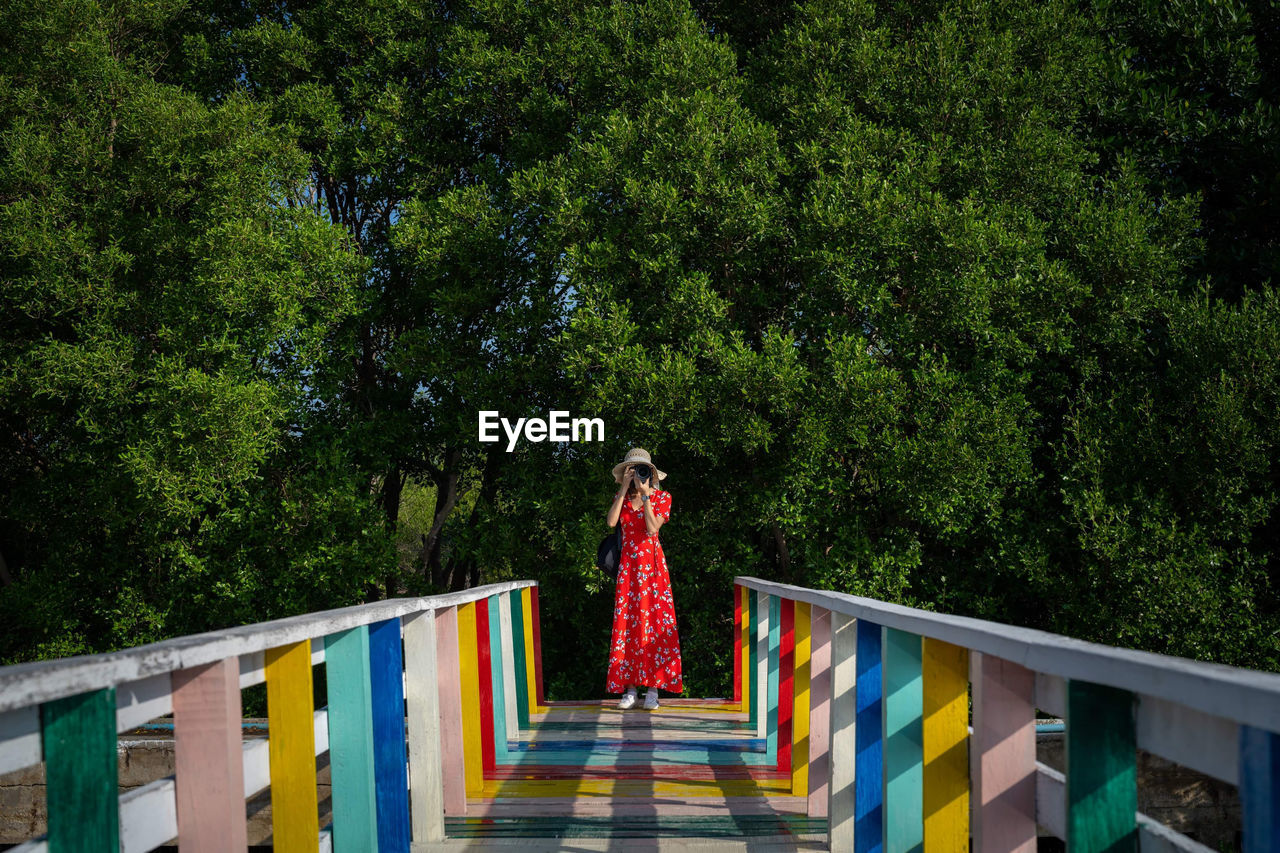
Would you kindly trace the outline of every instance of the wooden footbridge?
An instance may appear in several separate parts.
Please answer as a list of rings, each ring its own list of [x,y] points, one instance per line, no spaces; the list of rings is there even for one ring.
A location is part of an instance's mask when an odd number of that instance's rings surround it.
[[[528,581],[496,584],[438,597],[397,599],[176,639],[118,652],[0,668],[0,774],[44,763],[49,831],[14,850],[142,853],[176,841],[183,853],[246,850],[246,799],[270,787],[272,842],[280,853],[394,853],[435,850],[821,849],[891,853],[1036,850],[1037,828],[1066,840],[1069,851],[1200,851],[1208,849],[1137,812],[1136,754],[1140,748],[1238,787],[1243,805],[1243,842],[1246,853],[1280,850],[1280,676],[1086,643],[1051,634],[741,577],[734,590],[734,696],[723,699],[665,699],[658,711],[618,711],[612,701],[551,702],[543,696],[537,584]],[[117,734],[172,714],[176,773],[120,794],[117,773]],[[1066,720],[1066,773],[1036,762],[1036,710]],[[266,681],[269,736],[243,739],[241,689]],[[316,765],[327,755],[331,780],[329,803],[319,802]],[[325,668],[327,704],[313,707],[314,666]]]

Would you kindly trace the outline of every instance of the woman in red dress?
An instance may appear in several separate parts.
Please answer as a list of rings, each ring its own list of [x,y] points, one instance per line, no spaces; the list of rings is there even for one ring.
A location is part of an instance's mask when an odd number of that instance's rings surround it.
[[[667,475],[654,467],[647,451],[634,447],[613,470],[614,480],[622,484],[606,517],[610,527],[622,523],[622,542],[616,586],[612,641],[606,689],[608,693],[624,693],[618,708],[627,709],[636,705],[638,686],[648,687],[644,703],[646,710],[658,708],[658,687],[675,693],[683,690],[680,650],[670,580],[658,532],[670,515],[671,498],[668,492],[655,487]]]

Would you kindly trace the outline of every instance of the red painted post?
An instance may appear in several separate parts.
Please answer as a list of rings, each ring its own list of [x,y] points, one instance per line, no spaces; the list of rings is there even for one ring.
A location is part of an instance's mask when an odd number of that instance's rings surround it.
[[[534,644],[534,661],[537,705],[541,706],[545,704],[542,665],[542,656],[540,632],[539,587],[536,585],[531,588],[532,629]]]
[[[778,717],[777,767],[779,771],[790,773],[792,768],[792,734],[794,703],[794,649],[795,641],[794,618],[795,600],[783,598],[780,603],[780,632]]]
[[[481,598],[476,601],[476,615],[482,754],[482,766],[486,779],[493,774],[495,767],[495,750],[493,720],[493,690],[492,679],[488,598]]]
[[[743,616],[742,599],[740,592],[741,587],[735,585],[733,589],[734,605],[734,634],[733,657],[734,670],[733,693],[733,702],[740,705],[742,697],[742,664],[741,660],[742,642],[742,620]]]

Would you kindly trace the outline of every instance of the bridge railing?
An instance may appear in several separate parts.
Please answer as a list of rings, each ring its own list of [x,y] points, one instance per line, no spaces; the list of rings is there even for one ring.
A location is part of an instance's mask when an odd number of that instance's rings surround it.
[[[482,793],[484,767],[493,760],[495,723],[512,732],[543,704],[537,583],[517,580],[434,597],[394,599],[179,638],[121,651],[0,668],[0,774],[45,764],[48,833],[13,850],[143,853],[176,839],[184,853],[247,848],[246,799],[271,787],[272,844],[277,852],[347,850],[409,851],[412,843],[443,840],[445,814],[465,814],[467,796]],[[117,774],[117,735],[171,713],[174,727],[175,774],[121,794]],[[269,736],[242,740],[241,689],[266,681]],[[316,758],[329,752],[333,824],[320,828]],[[324,664],[328,705],[314,708],[312,667]]]
[[[1245,852],[1280,851],[1280,675],[1100,645],[1029,629],[909,608],[864,598],[739,577],[735,589],[735,699],[792,774],[794,795],[809,796],[809,814],[829,817],[831,851],[964,850],[1035,851],[1037,824],[1066,841],[1071,851],[1205,851],[1206,847],[1137,812],[1137,750],[1143,750],[1239,787]],[[1037,710],[1065,719],[1065,774],[1037,761],[1034,729]]]

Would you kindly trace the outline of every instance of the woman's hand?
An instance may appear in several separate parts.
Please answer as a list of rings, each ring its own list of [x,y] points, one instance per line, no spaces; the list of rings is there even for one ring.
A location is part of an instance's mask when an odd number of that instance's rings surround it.
[[[644,481],[636,480],[633,472],[632,478],[635,482],[638,491],[645,496],[651,496],[653,491],[648,482]]]

